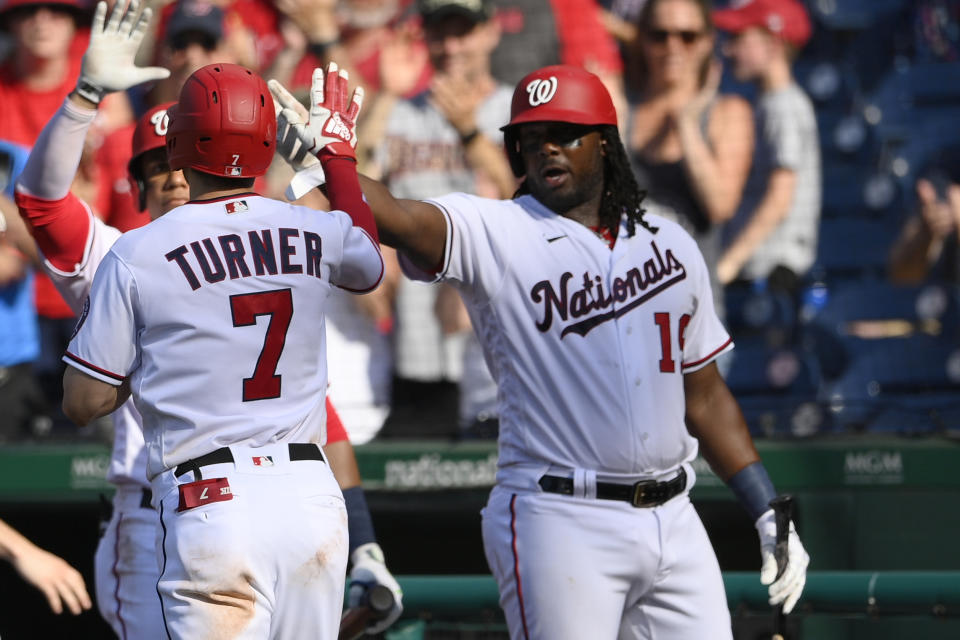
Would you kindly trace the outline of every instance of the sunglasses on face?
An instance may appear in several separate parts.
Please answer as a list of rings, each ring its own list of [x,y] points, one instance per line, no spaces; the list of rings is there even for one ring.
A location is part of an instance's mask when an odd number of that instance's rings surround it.
[[[660,44],[664,44],[672,37],[678,37],[684,45],[690,45],[696,42],[701,36],[703,32],[691,30],[676,30],[654,29],[648,29],[645,36],[651,41]]]

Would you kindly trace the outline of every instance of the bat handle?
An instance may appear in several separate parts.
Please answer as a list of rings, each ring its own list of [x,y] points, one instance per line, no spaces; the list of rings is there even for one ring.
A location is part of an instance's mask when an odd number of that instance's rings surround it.
[[[354,640],[363,635],[365,630],[373,623],[385,617],[393,608],[395,601],[393,593],[387,586],[376,584],[367,589],[361,598],[359,606],[347,610],[342,617],[339,630],[338,640]]]
[[[792,518],[793,504],[793,497],[789,495],[782,495],[771,500],[770,505],[774,511],[776,528],[775,547],[774,553],[777,563],[777,580],[781,577],[787,565],[788,557],[789,526]],[[771,640],[786,640],[786,616],[783,612],[783,604],[781,603],[775,608],[773,618],[773,634]]]

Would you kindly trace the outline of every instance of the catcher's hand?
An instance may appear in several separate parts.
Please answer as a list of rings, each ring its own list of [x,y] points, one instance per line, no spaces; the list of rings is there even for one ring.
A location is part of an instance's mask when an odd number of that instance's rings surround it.
[[[777,579],[778,567],[775,555],[776,535],[775,512],[771,509],[761,515],[755,523],[760,540],[762,562],[760,576],[762,584],[769,585],[769,603],[774,606],[783,603],[783,614],[790,613],[801,596],[806,579],[806,572],[809,562],[809,556],[805,550],[794,527],[794,523],[790,521],[786,564],[781,575]]]
[[[272,79],[267,83],[273,97],[275,112],[278,122],[276,151],[291,167],[295,173],[285,191],[285,195],[291,202],[299,199],[315,188],[325,183],[325,174],[317,157],[308,151],[307,147],[301,141],[294,124],[304,125],[309,117],[309,113],[291,93],[277,80]],[[285,117],[280,117],[284,109],[289,109]]]
[[[139,0],[131,0],[125,11],[123,2],[118,2],[114,7],[106,24],[107,3],[101,0],[96,6],[92,24],[89,45],[82,59],[81,70],[77,88],[80,95],[96,103],[107,93],[125,90],[143,82],[164,79],[170,75],[170,71],[160,67],[137,67],[133,61],[148,28],[153,10],[147,7],[138,16]]]
[[[364,93],[362,87],[356,87],[348,102],[348,74],[331,61],[326,72],[318,68],[314,70],[310,92],[311,104],[307,121],[303,122],[302,112],[293,105],[286,104],[274,93],[283,108],[278,117],[278,128],[292,127],[309,153],[319,156],[347,157],[355,160],[356,134],[356,120],[362,105]]]
[[[353,567],[350,573],[351,586],[348,594],[347,607],[352,608],[360,605],[364,591],[373,585],[380,584],[390,589],[394,595],[394,606],[385,616],[367,628],[367,634],[376,634],[382,632],[398,619],[403,610],[402,603],[402,591],[398,583],[386,567],[382,551],[377,543],[368,543],[358,547],[351,556]]]

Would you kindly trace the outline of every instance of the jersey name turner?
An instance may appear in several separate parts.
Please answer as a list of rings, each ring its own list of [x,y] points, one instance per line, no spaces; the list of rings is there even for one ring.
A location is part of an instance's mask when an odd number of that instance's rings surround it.
[[[198,269],[204,281],[211,284],[223,281],[228,277],[232,280],[242,277],[273,275],[281,274],[298,274],[302,273],[321,278],[322,241],[319,234],[294,228],[278,228],[276,240],[271,229],[250,230],[244,235],[230,233],[183,244],[165,254],[167,260],[179,267],[188,285],[195,291],[202,286],[197,274]]]

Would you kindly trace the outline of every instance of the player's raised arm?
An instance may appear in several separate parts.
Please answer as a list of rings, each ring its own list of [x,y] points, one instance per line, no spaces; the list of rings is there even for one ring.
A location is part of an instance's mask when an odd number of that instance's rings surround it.
[[[363,91],[358,87],[347,105],[347,74],[331,62],[325,75],[321,69],[315,69],[311,91],[311,109],[309,114],[281,84],[273,80],[267,84],[280,108],[278,115],[278,150],[295,169],[307,169],[318,184],[336,182],[337,188],[328,191],[332,206],[353,215],[363,201],[372,211],[381,242],[405,252],[418,266],[431,270],[441,263],[446,241],[446,222],[440,210],[433,205],[414,200],[400,200],[393,197],[383,184],[363,176],[357,176],[354,149],[356,145],[355,121],[362,103]],[[319,158],[324,172],[319,172],[303,159],[310,153]],[[300,179],[310,179],[306,174]]]
[[[79,165],[86,134],[96,116],[99,103],[105,94],[124,90],[143,82],[167,77],[169,71],[159,67],[140,68],[135,65],[134,59],[152,15],[152,10],[148,8],[139,13],[139,0],[132,0],[125,10],[123,3],[117,4],[106,22],[107,5],[103,1],[98,4],[94,15],[89,45],[83,57],[80,77],[76,88],[44,128],[31,152],[17,185],[16,199],[46,259],[61,270],[72,271],[83,255],[89,214],[75,199],[71,202],[65,201]]]

